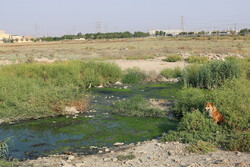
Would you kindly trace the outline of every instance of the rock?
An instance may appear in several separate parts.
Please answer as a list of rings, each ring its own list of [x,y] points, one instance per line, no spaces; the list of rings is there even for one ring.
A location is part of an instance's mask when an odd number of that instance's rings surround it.
[[[244,162],[240,162],[242,163],[237,163],[236,162],[235,167],[248,167],[248,165]]]
[[[107,147],[105,150],[105,152],[109,152],[110,151]]]
[[[111,153],[112,154],[116,153],[112,150]]]
[[[122,143],[119,142],[117,142],[112,145],[116,146],[120,146],[125,144],[121,142]]]
[[[65,107],[65,112],[66,114],[75,115],[79,113],[79,111],[77,111],[75,107]]]
[[[103,88],[104,87],[102,83],[101,85],[97,86],[97,88]]]
[[[124,89],[128,89],[128,86],[124,86]]]
[[[74,160],[75,158],[75,156],[71,155],[68,157],[68,160]]]
[[[227,163],[227,160],[217,160],[213,163],[218,164],[222,164]]]
[[[105,162],[112,160],[111,159],[106,157],[102,160]]]
[[[118,81],[114,84],[119,85],[123,84],[122,83]]]
[[[94,149],[98,147],[95,146],[90,146],[90,149]]]
[[[76,162],[75,167],[84,167],[84,163],[77,163]]]
[[[241,152],[237,152],[239,151],[235,152],[235,155],[240,156],[241,154]]]
[[[117,158],[113,158],[113,159],[111,160],[115,162],[119,160]]]
[[[103,151],[101,150],[99,150],[99,153],[103,153]]]

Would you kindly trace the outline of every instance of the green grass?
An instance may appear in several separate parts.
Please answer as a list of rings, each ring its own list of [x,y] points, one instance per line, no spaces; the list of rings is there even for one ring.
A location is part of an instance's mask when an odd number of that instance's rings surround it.
[[[142,82],[146,79],[146,75],[145,72],[140,69],[136,67],[132,68],[130,68],[126,70],[124,75],[122,79],[122,82],[128,84],[133,84]]]
[[[0,159],[0,167],[17,167],[18,166],[16,161],[9,161],[4,159]]]
[[[176,78],[181,77],[181,73],[182,71],[180,67],[177,67],[173,69],[165,69],[160,72],[160,74],[166,78]]]
[[[96,86],[102,83],[104,84],[108,82],[113,83],[121,78],[122,72],[118,66],[114,64],[98,62],[89,62],[73,61],[71,62],[59,62],[51,64],[24,64],[4,66],[0,69],[0,117],[8,121],[13,121],[17,120],[35,118],[59,115],[63,114],[65,106],[80,102],[87,101],[85,90],[89,85]]]
[[[166,59],[163,59],[163,61],[170,62],[174,62],[181,61],[181,56],[180,56],[177,54],[172,54],[168,56],[167,55]]]
[[[113,107],[112,113],[124,116],[130,116],[147,117],[165,117],[166,115],[166,111],[165,111],[151,107],[149,101],[148,101],[144,98],[141,96],[135,96],[131,98],[124,101],[119,101],[114,104],[114,109]]]

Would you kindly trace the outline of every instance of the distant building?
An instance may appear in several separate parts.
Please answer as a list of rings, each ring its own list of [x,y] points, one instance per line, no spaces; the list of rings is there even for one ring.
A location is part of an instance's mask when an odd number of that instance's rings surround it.
[[[24,38],[22,36],[16,35],[10,35],[10,39],[13,39],[15,41],[13,42],[18,42],[22,40]]]
[[[84,38],[80,38],[78,39],[74,39],[77,40],[84,41],[86,39]]]
[[[33,36],[23,36],[24,41],[30,42],[34,39],[36,38]]]
[[[0,30],[0,41],[3,41],[3,39],[10,39],[10,34],[5,34],[5,31],[4,30]]]
[[[182,32],[182,30],[169,29],[167,30],[149,30],[150,37],[151,36],[157,36],[157,33],[163,32],[164,35],[162,36],[175,36]]]

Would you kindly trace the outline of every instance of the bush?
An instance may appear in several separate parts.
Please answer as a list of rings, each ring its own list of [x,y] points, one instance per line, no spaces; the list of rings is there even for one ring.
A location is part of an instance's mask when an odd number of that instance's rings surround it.
[[[227,121],[227,124],[231,130],[246,130],[249,128],[248,121],[249,123],[250,113],[250,106],[249,108],[250,101],[249,96],[250,98],[250,83],[248,80],[244,79],[234,79],[226,82],[223,86],[218,89],[214,90],[210,95],[209,97],[210,101],[214,102],[216,106],[216,107],[224,116]]]
[[[221,129],[220,128],[216,123],[198,110],[185,114],[177,128],[177,131],[169,131],[169,133],[163,135],[162,141],[178,141],[186,143],[194,143],[198,141],[199,140],[201,140],[209,142],[215,142],[217,139],[218,135],[216,132]]]
[[[198,63],[203,64],[207,62],[208,62],[208,58],[203,56],[201,57],[194,55],[193,55],[189,57],[184,60],[187,61],[189,63]]]
[[[170,62],[174,62],[181,61],[181,56],[177,54],[172,54],[174,55],[170,55],[165,58],[167,59],[163,59],[163,61]]]
[[[206,98],[205,95],[206,91],[204,90],[199,89],[195,88],[187,88],[189,89],[182,90],[177,96],[176,102],[174,104],[174,108],[173,108],[175,116],[180,118],[184,116],[183,115],[194,110],[199,109],[200,111],[204,111],[205,109]]]
[[[112,113],[124,116],[130,116],[147,117],[164,117],[166,116],[166,112],[162,110],[154,108],[152,108],[147,100],[141,96],[135,96],[131,98],[124,101],[119,101],[114,104],[114,109],[113,107]]]
[[[160,72],[160,74],[166,78],[174,78],[181,77],[181,68],[179,67],[177,67],[173,69],[165,69]]]
[[[220,142],[223,147],[227,150],[234,151],[244,151],[249,152],[250,150],[250,132],[244,132],[242,133],[237,133],[226,135],[225,139],[224,140]]]
[[[207,96],[204,95],[203,90],[195,89],[195,88],[183,90],[177,98],[178,99],[174,107],[174,111],[176,112],[176,115],[183,116],[177,128],[177,131],[170,131],[166,134],[163,134],[162,141],[178,141],[186,143],[195,143],[197,144],[199,140],[209,142],[215,146],[222,147],[227,150],[250,151],[249,149],[250,133],[248,132],[249,126],[249,109],[250,83],[248,80],[243,78],[238,79],[234,79],[225,81],[225,83],[219,88],[212,91],[207,92]],[[202,112],[204,107],[206,99],[214,103],[216,108],[220,111],[225,118],[226,122],[219,126],[209,117],[207,113],[195,111],[191,108],[199,108]],[[192,146],[192,149],[197,149]]]
[[[238,78],[242,76],[243,71],[241,67],[242,65],[241,61],[235,60],[227,60],[225,61],[213,61],[207,64],[202,66],[197,64],[189,66],[184,69],[182,74],[185,88],[186,87],[194,87],[210,89],[215,88],[220,86],[228,79],[232,79],[233,77]]]
[[[122,79],[122,82],[128,84],[133,84],[142,82],[146,79],[146,75],[145,72],[144,72],[140,69],[136,67],[132,68],[130,68],[125,71],[125,74]]]

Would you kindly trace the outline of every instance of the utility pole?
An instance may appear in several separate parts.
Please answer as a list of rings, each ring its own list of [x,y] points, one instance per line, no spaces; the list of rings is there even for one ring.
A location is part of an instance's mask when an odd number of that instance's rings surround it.
[[[184,24],[184,16],[181,16],[181,28],[183,32],[185,31]]]
[[[101,23],[102,22],[98,21],[96,23],[96,33],[100,32],[101,30]]]
[[[34,28],[35,30],[35,37],[38,38],[39,36],[39,25],[37,24],[36,23]]]

